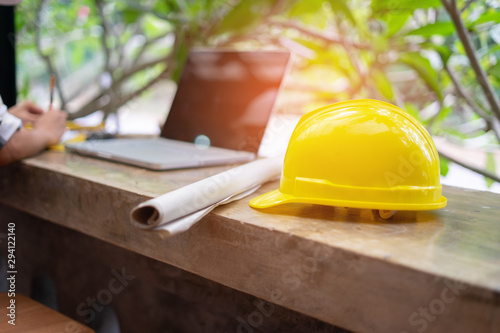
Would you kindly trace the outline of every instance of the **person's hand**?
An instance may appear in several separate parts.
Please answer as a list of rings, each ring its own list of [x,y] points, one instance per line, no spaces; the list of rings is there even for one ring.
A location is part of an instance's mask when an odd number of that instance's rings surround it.
[[[25,101],[10,108],[8,111],[10,113],[23,121],[23,123],[35,123],[41,116],[45,111],[30,101]]]
[[[66,126],[66,120],[67,116],[66,112],[56,109],[52,109],[41,115],[40,115],[38,119],[34,125],[34,130],[38,131],[47,141],[47,145],[53,145],[59,143],[61,137],[65,130]]]

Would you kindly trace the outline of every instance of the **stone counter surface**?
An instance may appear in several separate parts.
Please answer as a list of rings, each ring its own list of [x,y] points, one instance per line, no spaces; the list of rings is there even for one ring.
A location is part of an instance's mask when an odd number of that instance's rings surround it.
[[[182,269],[219,283],[352,331],[369,332],[500,332],[500,195],[491,193],[444,186],[444,194],[448,199],[448,207],[437,211],[421,212],[400,212],[388,221],[375,217],[372,211],[310,205],[286,205],[262,211],[252,210],[247,204],[252,197],[278,187],[278,182],[267,184],[248,198],[217,208],[187,232],[162,240],[155,234],[134,228],[129,221],[130,210],[138,203],[225,170],[225,166],[163,172],[155,172],[60,152],[47,152],[2,169],[0,173],[0,202],[33,215]]]

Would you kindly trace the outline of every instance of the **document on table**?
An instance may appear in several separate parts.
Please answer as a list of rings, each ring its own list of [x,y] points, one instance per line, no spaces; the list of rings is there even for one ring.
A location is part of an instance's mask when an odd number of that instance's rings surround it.
[[[158,232],[162,238],[185,231],[216,207],[242,198],[254,192],[264,183],[278,178],[281,172],[283,161],[283,156],[269,158],[264,158],[236,167],[147,201],[135,207],[131,213],[132,224],[141,229]]]

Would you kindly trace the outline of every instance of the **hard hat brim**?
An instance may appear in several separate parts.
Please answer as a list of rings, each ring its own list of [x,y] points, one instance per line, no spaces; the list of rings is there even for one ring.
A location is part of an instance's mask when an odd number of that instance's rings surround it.
[[[259,208],[257,209],[267,208],[275,206],[289,202],[292,202],[294,197],[289,195],[282,194],[278,189],[261,195],[252,199],[249,204],[253,208]]]
[[[261,195],[251,200],[249,204],[252,208],[263,209],[268,208],[287,203],[298,203],[317,204],[341,207],[347,207],[365,209],[376,209],[399,210],[419,211],[440,209],[447,205],[447,199],[443,196],[440,197],[439,201],[426,203],[387,203],[375,202],[353,201],[334,200],[311,198],[304,198],[283,194],[279,189]]]

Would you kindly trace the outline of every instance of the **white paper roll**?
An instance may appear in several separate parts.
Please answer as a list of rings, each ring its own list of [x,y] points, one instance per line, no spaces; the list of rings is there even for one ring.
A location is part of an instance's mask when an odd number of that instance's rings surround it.
[[[278,157],[261,159],[239,166],[160,196],[142,203],[133,209],[131,213],[131,220],[134,225],[143,229],[154,229],[172,222],[178,226],[174,230],[185,229],[178,227],[179,221],[188,217],[192,214],[219,204],[229,202],[231,198],[259,185],[279,177],[282,168],[283,156]],[[190,223],[189,228],[193,223],[192,219],[186,219],[186,223]],[[199,214],[202,218],[205,214]]]

